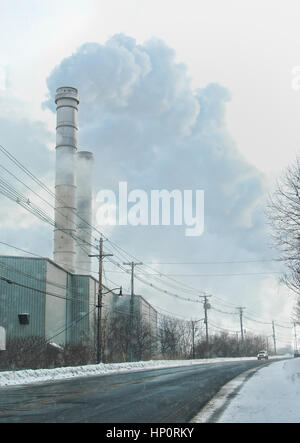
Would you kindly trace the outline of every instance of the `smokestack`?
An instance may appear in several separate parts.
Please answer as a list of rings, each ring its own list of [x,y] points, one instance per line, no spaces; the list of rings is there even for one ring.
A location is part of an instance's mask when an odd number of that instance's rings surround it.
[[[75,265],[75,241],[74,237],[76,233],[75,219],[76,205],[76,177],[75,164],[77,148],[77,118],[79,99],[77,88],[69,87],[59,87],[56,92],[55,102],[57,106],[56,151],[56,174],[55,193],[56,197],[55,206],[54,254],[54,261],[74,273]]]
[[[77,153],[77,162],[76,166],[77,178],[77,214],[78,214],[76,226],[77,233],[76,234],[78,239],[76,247],[76,269],[78,274],[90,275],[91,271],[91,259],[88,254],[91,254],[91,243],[92,231],[91,227],[92,223],[92,181],[93,159],[93,153],[86,151],[81,151]]]

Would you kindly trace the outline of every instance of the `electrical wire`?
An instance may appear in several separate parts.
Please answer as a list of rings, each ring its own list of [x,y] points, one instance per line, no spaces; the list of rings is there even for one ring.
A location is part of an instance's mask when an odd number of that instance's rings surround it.
[[[43,221],[55,227],[55,222],[43,209],[31,202],[28,198],[18,191],[5,180],[0,179],[0,192],[20,205]],[[194,274],[178,274],[154,273],[155,269],[146,262],[143,266],[150,271],[142,274],[151,279],[157,278],[164,285],[168,287],[176,287],[196,295],[202,294],[206,294],[205,292],[172,278],[176,275],[187,276],[191,276]],[[19,168],[32,180],[54,199],[58,201],[54,193],[39,179],[35,176],[0,144],[0,150]],[[116,244],[96,228],[85,221],[77,213],[73,213],[78,217],[95,232],[107,241],[113,250],[117,251],[117,255],[126,259],[131,258],[135,260],[138,259]],[[138,280],[149,287],[155,289],[160,292],[177,298],[186,301],[199,303],[200,301],[186,297],[181,296],[172,291],[166,290],[156,284],[150,283],[139,275],[134,275]],[[215,262],[178,262],[177,264],[214,264],[237,263],[244,263],[270,261],[279,261],[281,260],[264,259],[262,260],[247,260]],[[7,169],[2,166],[2,170],[9,174],[48,205],[54,209],[54,206],[52,205],[21,180],[19,179]],[[262,275],[267,273],[238,273],[236,274],[195,274],[195,276],[212,276],[245,275]],[[124,272],[129,273],[128,269],[123,268],[120,264],[111,262]],[[100,248],[92,243],[87,243],[87,245],[98,250]],[[224,301],[219,297],[214,297],[220,302],[226,303],[230,306],[230,303]],[[82,240],[75,236],[74,241]],[[260,320],[251,319],[249,320],[258,322]],[[79,245],[86,254],[87,251]],[[162,262],[153,264],[161,264],[167,264]],[[15,247],[16,250],[25,251]],[[34,255],[33,253],[25,252]],[[175,264],[170,262],[168,264]],[[278,272],[271,272],[273,274]],[[95,237],[93,240],[97,240]]]

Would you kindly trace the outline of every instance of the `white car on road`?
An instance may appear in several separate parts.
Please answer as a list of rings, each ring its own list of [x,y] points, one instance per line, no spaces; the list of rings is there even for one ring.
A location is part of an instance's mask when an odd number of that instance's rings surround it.
[[[268,358],[268,352],[264,350],[260,351],[259,351],[257,355],[257,359],[259,360],[263,359],[267,360]]]

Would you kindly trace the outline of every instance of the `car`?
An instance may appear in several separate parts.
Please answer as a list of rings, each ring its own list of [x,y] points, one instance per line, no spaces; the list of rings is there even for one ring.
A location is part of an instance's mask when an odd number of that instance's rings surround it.
[[[257,355],[257,359],[259,360],[263,359],[267,360],[268,358],[268,352],[264,350],[260,351],[259,351]]]
[[[300,357],[300,354],[298,350],[295,350],[294,353],[294,358]]]

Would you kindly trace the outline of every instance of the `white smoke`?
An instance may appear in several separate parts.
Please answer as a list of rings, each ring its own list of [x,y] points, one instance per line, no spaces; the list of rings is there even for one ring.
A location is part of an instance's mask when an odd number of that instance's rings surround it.
[[[263,174],[247,163],[240,154],[225,126],[226,103],[231,99],[227,89],[215,83],[193,91],[186,66],[176,61],[176,53],[161,40],[153,38],[139,45],[133,38],[120,34],[114,36],[103,45],[96,43],[85,43],[72,55],[64,59],[53,71],[47,81],[50,95],[44,105],[54,110],[55,89],[63,84],[78,88],[80,96],[79,115],[79,146],[95,152],[95,191],[102,189],[117,189],[119,181],[127,181],[130,189],[203,189],[205,193],[205,234],[196,239],[186,239],[178,227],[159,227],[114,228],[113,239],[137,256],[144,259],[178,261],[214,260],[271,257],[264,215],[265,182]],[[193,282],[201,289],[209,289],[240,299],[241,280],[214,281],[202,278]],[[261,279],[252,280],[245,290],[245,297],[259,294]],[[210,273],[217,269],[209,268]]]

